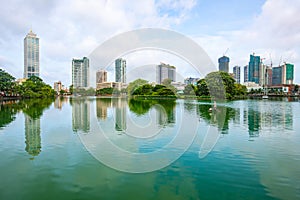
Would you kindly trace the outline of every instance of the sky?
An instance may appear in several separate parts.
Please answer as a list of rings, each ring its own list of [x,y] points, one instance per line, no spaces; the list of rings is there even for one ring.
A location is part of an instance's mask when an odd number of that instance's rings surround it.
[[[30,29],[40,37],[40,66],[41,78],[50,85],[59,80],[66,86],[71,85],[71,72],[72,58],[81,58],[89,55],[100,45],[112,37],[125,32],[142,28],[160,28],[175,31],[192,39],[205,51],[216,66],[219,58],[226,52],[226,56],[230,57],[230,72],[235,65],[243,66],[248,65],[250,54],[254,53],[264,58],[263,62],[268,65],[272,62],[274,67],[286,62],[295,64],[294,83],[300,83],[299,69],[300,61],[300,0],[294,0],[197,0],[108,0],[12,0],[5,2],[5,6],[0,7],[0,67],[17,78],[22,78],[24,65],[23,40]],[[128,71],[146,78],[155,80],[155,74],[146,73],[147,69],[153,72],[154,65],[164,62],[177,66],[178,81],[190,76],[204,76],[194,72],[187,62],[173,55],[161,51],[141,50],[124,56],[127,61],[127,67]],[[109,80],[113,81],[114,74],[113,65],[104,67],[109,71]],[[129,76],[129,81],[138,77]],[[91,77],[95,76],[94,72]]]

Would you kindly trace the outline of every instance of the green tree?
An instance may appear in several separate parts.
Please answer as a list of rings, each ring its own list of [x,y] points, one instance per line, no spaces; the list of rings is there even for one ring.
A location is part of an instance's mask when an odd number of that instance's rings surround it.
[[[222,99],[226,98],[227,99],[233,99],[234,95],[235,95],[234,86],[235,80],[226,72],[220,71],[216,71],[218,72],[212,72],[208,74],[205,78],[207,85],[209,89],[210,93],[213,98]]]
[[[234,88],[235,94],[237,96],[243,96],[247,95],[247,87],[243,85],[236,83],[234,85],[235,90]]]
[[[136,80],[130,83],[129,84],[127,87],[127,93],[128,95],[132,95],[137,88],[143,85],[148,84],[148,81],[141,79],[136,79]]]
[[[185,86],[183,93],[186,95],[195,95],[195,86],[191,84],[189,84]]]
[[[11,93],[15,85],[15,77],[14,77],[8,73],[6,72],[2,69],[0,69],[0,93],[2,92],[7,93]]]
[[[209,90],[205,79],[201,79],[197,82],[196,91],[196,95],[199,96],[209,96]]]
[[[96,91],[96,95],[106,96],[107,95],[112,95],[114,91],[114,88],[110,88],[112,87],[108,88],[103,88]]]

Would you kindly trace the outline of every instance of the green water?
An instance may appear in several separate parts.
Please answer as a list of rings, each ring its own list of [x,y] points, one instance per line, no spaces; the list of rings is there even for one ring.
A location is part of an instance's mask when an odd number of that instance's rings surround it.
[[[43,199],[216,199],[300,199],[300,105],[299,101],[277,100],[247,100],[218,103],[216,112],[208,112],[213,103],[193,100],[147,100],[143,101],[119,99],[75,98],[67,98],[54,100],[32,100],[13,102],[2,102],[0,108],[0,199],[24,199],[28,200]]]

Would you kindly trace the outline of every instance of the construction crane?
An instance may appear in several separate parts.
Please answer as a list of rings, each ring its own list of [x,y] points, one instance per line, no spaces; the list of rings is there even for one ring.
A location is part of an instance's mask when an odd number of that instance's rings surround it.
[[[278,65],[279,67],[282,61],[282,56],[281,56],[279,61],[279,65]]]
[[[270,65],[272,69],[272,60],[271,53],[269,53],[270,61]]]
[[[229,49],[228,47],[225,52],[224,51],[223,56],[225,56]]]

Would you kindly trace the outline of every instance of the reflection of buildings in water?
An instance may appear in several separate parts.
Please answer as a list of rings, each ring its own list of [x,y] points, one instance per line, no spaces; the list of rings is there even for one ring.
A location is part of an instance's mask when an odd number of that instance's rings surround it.
[[[25,115],[25,142],[26,146],[25,149],[28,153],[29,154],[33,156],[37,156],[41,151],[41,138],[40,133],[41,135],[40,124],[40,119],[34,119],[27,115]]]
[[[286,103],[287,102],[278,102],[274,103],[277,105],[274,105],[272,101],[267,104],[259,103],[255,105],[256,109],[247,109],[243,110],[243,119],[244,125],[248,125],[248,130],[249,134],[251,137],[258,136],[261,130],[271,130],[274,128],[278,128],[286,130],[287,129],[292,129],[293,125],[293,115],[291,107],[291,105]]]
[[[105,120],[107,117],[107,111],[109,107],[112,107],[112,104],[111,99],[97,99],[96,102],[96,108],[97,118],[102,119],[100,120]]]
[[[113,102],[115,109],[115,130],[120,131],[126,131],[127,127],[127,120],[126,116],[127,112],[126,111],[127,105],[127,101],[121,98],[119,98],[115,101]]]
[[[176,122],[176,111],[174,106],[172,109],[166,109],[161,105],[155,105],[155,109],[157,112],[156,111],[157,119],[157,123],[162,126],[169,124],[172,124]]]
[[[90,130],[90,102],[86,100],[76,100],[72,102],[72,123],[73,131],[77,132],[78,131],[82,131],[86,133]]]
[[[61,98],[59,97],[55,99],[54,104],[54,108],[59,109],[61,110],[63,105],[63,104],[68,102],[68,98]]]

